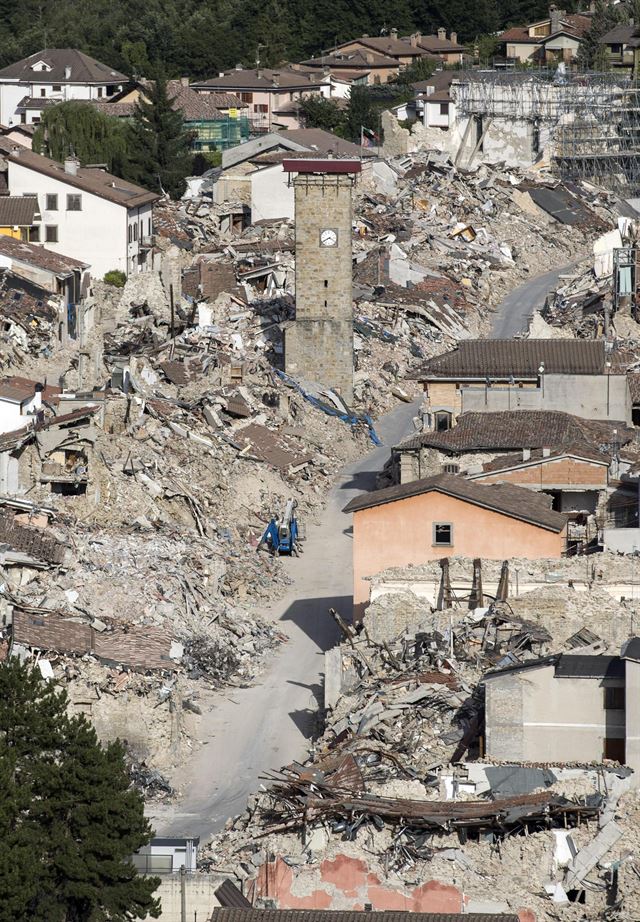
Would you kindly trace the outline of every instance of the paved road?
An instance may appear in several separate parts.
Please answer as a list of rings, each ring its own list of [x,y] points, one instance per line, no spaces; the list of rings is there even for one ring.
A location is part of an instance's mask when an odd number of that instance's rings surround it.
[[[575,263],[533,278],[522,286],[513,290],[504,300],[496,311],[489,337],[493,339],[506,339],[511,338],[517,333],[527,331],[529,320],[533,313],[544,305],[545,299],[549,291],[556,287],[560,276],[574,269]]]
[[[262,773],[305,757],[322,691],[323,673],[323,652],[337,643],[337,630],[327,611],[331,607],[349,615],[352,598],[352,551],[349,520],[340,510],[354,495],[374,487],[375,477],[388,456],[389,447],[376,448],[345,469],[331,493],[319,525],[309,528],[303,557],[283,560],[294,580],[286,596],[262,614],[280,623],[290,639],[269,663],[268,670],[254,688],[227,691],[202,718],[201,737],[206,742],[184,768],[178,785],[184,794],[180,802],[167,808],[151,807],[149,814],[159,835],[200,835],[203,840],[222,828],[227,819],[243,811],[249,795],[258,789]],[[568,267],[534,278],[508,296],[495,313],[491,338],[506,338],[527,327],[528,317],[541,305],[547,292]],[[377,431],[387,447],[394,444],[413,427],[411,422],[419,403],[402,405],[378,421]]]
[[[343,470],[340,479],[332,491],[319,524],[309,528],[303,556],[282,561],[295,581],[285,596],[263,615],[279,622],[290,639],[269,663],[268,670],[255,687],[226,692],[202,718],[202,737],[206,742],[186,767],[178,786],[185,792],[181,802],[168,808],[149,807],[149,815],[159,835],[199,835],[204,839],[222,828],[227,818],[243,811],[249,795],[258,789],[260,774],[305,757],[319,702],[322,698],[323,652],[336,644],[337,630],[327,611],[331,606],[349,616],[352,599],[352,548],[349,518],[340,511],[357,493],[374,488],[376,473],[384,466],[390,447],[413,428],[411,421],[420,403],[402,404],[377,422],[377,432],[387,447],[376,448]]]

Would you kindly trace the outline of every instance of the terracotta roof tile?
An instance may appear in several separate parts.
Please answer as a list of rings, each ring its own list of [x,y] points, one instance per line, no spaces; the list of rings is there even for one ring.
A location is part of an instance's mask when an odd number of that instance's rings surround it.
[[[550,508],[550,498],[543,494],[533,492],[525,488],[507,484],[480,484],[462,477],[448,474],[442,474],[432,477],[394,486],[364,494],[351,500],[343,510],[345,513],[354,512],[432,492],[438,492],[484,508],[490,509],[503,515],[533,524],[555,532],[560,532],[566,525],[566,517]]]
[[[87,264],[47,249],[43,246],[31,244],[24,241],[17,240],[6,235],[0,235],[0,254],[36,267],[48,270],[55,274],[69,275],[76,269],[87,268]]]
[[[422,380],[433,378],[516,377],[537,377],[540,366],[544,365],[545,373],[590,374],[602,374],[605,369],[605,346],[602,340],[527,340],[468,340],[460,342],[455,350],[430,359],[417,371],[411,374],[411,378]]]
[[[0,197],[0,226],[6,227],[10,226],[29,227],[35,223],[36,216],[40,219],[38,200],[36,196],[12,196]]]
[[[25,148],[14,148],[7,156],[10,166],[14,163],[22,167],[33,170],[74,187],[128,208],[133,208],[156,201],[160,196],[134,184],[121,179],[101,169],[84,167],[79,167],[76,174],[65,173],[64,165]]]
[[[363,913],[358,911],[314,910],[273,910],[249,908],[220,908],[213,909],[211,922],[363,922]],[[435,913],[388,911],[368,911],[366,922],[518,922],[518,915],[509,913],[503,914],[467,913],[463,914],[453,913]]]
[[[492,412],[467,412],[458,417],[456,426],[444,432],[425,431],[411,436],[395,446],[399,450],[416,450],[422,447],[429,447],[452,453],[460,453],[478,451],[514,451],[524,448],[534,449],[567,445],[585,441],[595,446],[609,446],[616,440],[621,446],[627,444],[635,438],[635,430],[627,427],[625,422],[588,420],[557,411],[540,411],[515,410]]]

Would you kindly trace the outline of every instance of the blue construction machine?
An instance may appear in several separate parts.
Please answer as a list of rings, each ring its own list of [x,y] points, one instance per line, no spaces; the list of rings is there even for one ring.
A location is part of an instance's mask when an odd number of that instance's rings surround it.
[[[282,517],[274,516],[269,523],[261,539],[258,549],[265,545],[275,557],[284,554],[298,556],[300,552],[298,523],[295,513],[297,502],[291,498],[287,503],[285,511]]]

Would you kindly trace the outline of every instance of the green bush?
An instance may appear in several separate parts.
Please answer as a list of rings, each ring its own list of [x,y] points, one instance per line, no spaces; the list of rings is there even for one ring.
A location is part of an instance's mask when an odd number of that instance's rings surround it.
[[[126,274],[119,270],[109,270],[104,277],[104,282],[115,287],[122,288],[126,282]]]

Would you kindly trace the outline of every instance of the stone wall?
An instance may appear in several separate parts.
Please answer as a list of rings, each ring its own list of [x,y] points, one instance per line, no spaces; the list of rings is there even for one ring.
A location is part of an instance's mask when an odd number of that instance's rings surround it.
[[[346,401],[351,401],[353,394],[352,256],[352,184],[350,176],[326,174],[322,175],[299,175],[295,180],[296,254],[296,321],[285,333],[285,368],[289,375],[314,381],[339,391]],[[321,235],[326,230],[332,230],[337,238],[334,246],[322,246]]]

